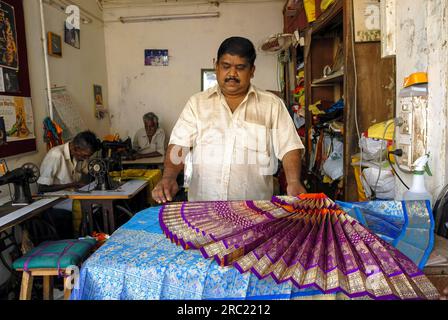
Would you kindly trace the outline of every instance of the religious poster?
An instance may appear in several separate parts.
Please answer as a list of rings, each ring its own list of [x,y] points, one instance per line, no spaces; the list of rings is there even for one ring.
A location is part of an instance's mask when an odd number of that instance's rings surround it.
[[[103,119],[105,115],[106,111],[107,112],[103,102],[102,87],[99,85],[94,85],[94,90],[95,110],[95,117],[99,119]]]
[[[380,10],[380,0],[353,0],[354,14],[354,22],[355,38],[355,42],[370,42],[381,41]]]
[[[168,50],[164,49],[146,49],[145,52],[145,65],[148,66],[168,66],[169,58],[168,54]]]
[[[4,120],[4,126],[6,134],[6,143],[10,142],[35,138],[34,125],[34,121],[30,98],[6,96],[0,96],[0,115]]]
[[[0,1],[0,66],[7,68],[11,68],[17,70],[19,67],[18,49],[17,40],[15,13],[13,6],[3,1]]]

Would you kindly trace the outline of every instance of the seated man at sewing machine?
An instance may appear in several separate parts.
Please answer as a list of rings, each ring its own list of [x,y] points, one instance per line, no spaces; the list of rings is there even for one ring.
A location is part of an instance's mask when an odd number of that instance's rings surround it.
[[[139,129],[136,133],[134,137],[133,143],[133,147],[137,152],[134,156],[135,159],[158,157],[165,155],[165,133],[163,129],[159,127],[158,117],[152,112],[148,112],[143,116],[144,128]]]
[[[40,170],[40,176],[37,182],[39,186],[39,192],[48,192],[57,191],[70,188],[78,188],[88,182],[87,160],[96,152],[101,148],[101,142],[92,131],[85,131],[76,135],[73,140],[62,145],[57,146],[49,150],[42,162]]]
[[[37,180],[39,192],[43,193],[57,191],[65,189],[76,189],[81,187],[89,182],[88,169],[87,171],[88,159],[101,148],[101,142],[92,131],[85,131],[77,134],[70,142],[54,147],[48,151],[42,162],[40,169],[40,178]],[[71,238],[73,233],[72,218],[72,200],[65,200],[51,209],[49,213],[49,220],[53,220],[60,238]]]

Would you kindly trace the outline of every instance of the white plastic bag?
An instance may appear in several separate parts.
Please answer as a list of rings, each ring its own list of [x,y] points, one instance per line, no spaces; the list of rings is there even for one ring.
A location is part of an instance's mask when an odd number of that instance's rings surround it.
[[[333,150],[323,165],[323,172],[333,180],[339,180],[343,175],[343,143],[337,139],[333,139]]]
[[[394,176],[390,170],[386,169],[382,169],[378,180],[379,169],[377,168],[370,167],[363,170],[363,176],[361,180],[365,191],[367,196],[370,197],[372,193],[372,189],[374,192],[375,190],[376,198],[386,200],[395,198],[395,180]]]
[[[380,153],[383,160],[384,158],[385,160],[385,153],[387,150],[387,142],[386,140],[382,140],[370,138],[365,138],[367,137],[362,136],[359,142],[359,146],[362,150],[362,159],[365,160],[378,160],[380,157]]]

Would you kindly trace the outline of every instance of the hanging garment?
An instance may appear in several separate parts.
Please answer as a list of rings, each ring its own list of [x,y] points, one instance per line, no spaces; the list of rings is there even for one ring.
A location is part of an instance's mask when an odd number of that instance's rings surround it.
[[[44,128],[44,140],[47,144],[47,151],[56,146],[60,145],[64,143],[62,136],[63,131],[61,127],[54,121],[53,121],[48,117],[46,117],[43,122]]]
[[[159,221],[162,229],[169,239],[185,249],[198,249],[205,258],[213,258],[222,266],[232,265],[242,273],[250,271],[260,279],[271,277],[278,283],[290,281],[298,288],[314,288],[323,293],[342,292],[352,298],[363,297],[377,299],[437,299],[439,295],[436,289],[414,263],[397,249],[371,232],[323,194],[304,194],[297,197],[273,197],[271,201],[229,201],[176,203],[165,205],[160,212]]]

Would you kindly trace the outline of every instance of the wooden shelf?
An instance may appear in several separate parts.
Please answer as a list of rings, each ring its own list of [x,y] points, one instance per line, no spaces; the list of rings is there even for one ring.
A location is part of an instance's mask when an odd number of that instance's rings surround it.
[[[316,21],[314,21],[311,28],[313,33],[318,33],[334,25],[341,25],[343,19],[337,16],[342,15],[343,7],[343,0],[338,0],[321,14]]]
[[[344,72],[340,70],[328,76],[313,80],[311,85],[312,87],[316,86],[325,85],[334,85],[335,83],[339,83],[343,82],[344,74]]]
[[[355,121],[358,120],[360,131],[365,131],[374,122],[381,122],[393,117],[395,108],[395,87],[390,85],[390,79],[395,79],[395,59],[381,59],[380,42],[354,43],[352,31],[353,25],[353,1],[335,0],[334,4],[319,15],[313,23],[307,23],[305,13],[302,7],[295,7],[297,13],[295,17],[290,17],[288,12],[284,12],[284,29],[291,33],[298,29],[304,33],[305,41],[304,54],[305,70],[305,101],[306,115],[305,160],[303,173],[310,183],[313,192],[334,192],[337,186],[320,183],[318,172],[308,172],[309,165],[311,160],[312,140],[310,135],[313,119],[308,107],[316,101],[328,102],[332,103],[344,96],[343,124],[344,162],[343,195],[345,201],[357,201],[357,187],[354,170],[351,164],[351,156],[359,152]],[[342,45],[344,70],[322,78],[322,72],[327,65],[333,66],[339,45]],[[354,54],[357,58],[355,71],[353,59]],[[355,105],[361,111],[357,115],[354,109]],[[356,78],[370,80],[356,82]],[[296,76],[298,70],[294,70],[291,76]],[[292,0],[288,3],[296,3]]]

